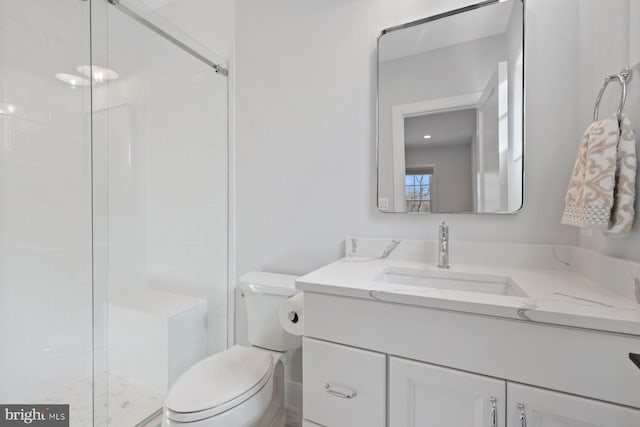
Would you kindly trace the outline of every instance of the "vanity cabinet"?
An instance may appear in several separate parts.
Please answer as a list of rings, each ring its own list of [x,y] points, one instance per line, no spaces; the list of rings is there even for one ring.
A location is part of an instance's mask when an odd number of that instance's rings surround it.
[[[305,336],[303,342],[303,416],[308,426],[343,427],[462,427],[640,427],[640,371],[629,359],[629,352],[640,353],[640,338],[632,336],[561,327],[396,304],[309,292],[305,292]]]
[[[390,357],[389,368],[389,404],[390,426],[416,426],[458,427],[462,426],[475,427],[505,427],[506,381],[395,357]]]
[[[518,384],[508,383],[507,387],[508,407],[507,414],[508,426],[523,427],[638,427],[640,423],[640,410],[625,407],[571,395]]]

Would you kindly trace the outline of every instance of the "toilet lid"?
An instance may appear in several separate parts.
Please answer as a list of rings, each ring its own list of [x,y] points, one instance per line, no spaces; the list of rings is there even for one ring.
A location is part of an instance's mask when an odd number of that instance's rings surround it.
[[[222,411],[230,408],[226,404],[236,399],[239,404],[253,395],[261,388],[271,371],[273,361],[272,356],[269,352],[252,347],[234,346],[225,351],[206,358],[196,364],[179,377],[171,388],[165,401],[165,408],[175,413],[190,413],[207,411],[207,416],[215,415],[216,411],[209,411],[220,406]]]

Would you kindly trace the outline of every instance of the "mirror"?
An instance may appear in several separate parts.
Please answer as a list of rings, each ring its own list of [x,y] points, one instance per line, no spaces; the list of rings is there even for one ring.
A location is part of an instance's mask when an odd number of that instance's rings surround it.
[[[521,0],[493,0],[384,30],[378,40],[378,208],[384,212],[427,213],[515,213],[523,206],[523,104],[524,99],[523,34],[523,4]]]

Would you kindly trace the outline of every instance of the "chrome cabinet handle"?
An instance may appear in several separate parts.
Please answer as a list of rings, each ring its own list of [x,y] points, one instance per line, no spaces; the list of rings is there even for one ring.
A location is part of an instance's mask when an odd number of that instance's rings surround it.
[[[357,392],[358,391],[354,390],[349,393],[345,393],[335,390],[332,389],[329,383],[326,383],[324,387],[326,392],[334,396],[346,399],[351,399],[357,396]]]
[[[497,399],[496,397],[492,397],[490,398],[491,406],[491,427],[497,427]]]
[[[526,427],[526,421],[525,408],[524,404],[518,402],[517,407],[520,412],[519,418],[520,426],[518,427]]]

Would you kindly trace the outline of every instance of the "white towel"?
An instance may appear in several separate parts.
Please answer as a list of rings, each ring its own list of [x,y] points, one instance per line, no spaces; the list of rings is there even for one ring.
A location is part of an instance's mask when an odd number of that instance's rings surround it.
[[[633,224],[634,218],[634,207],[636,191],[636,184],[637,162],[635,136],[632,127],[628,118],[623,113],[620,123],[620,137],[617,149],[617,159],[614,194],[614,203],[611,216],[608,233],[620,234],[624,234],[629,232]]]
[[[617,234],[628,232],[633,224],[635,192],[635,180],[637,165],[634,135],[628,119],[624,114],[619,121],[614,117],[594,122],[587,128],[581,142],[566,196],[566,206],[561,223],[580,227],[599,228]]]

